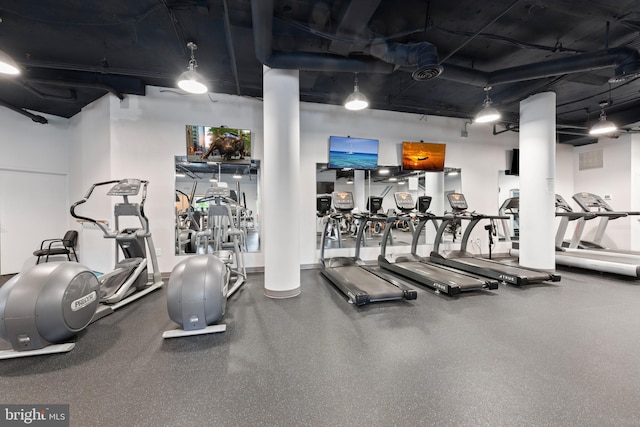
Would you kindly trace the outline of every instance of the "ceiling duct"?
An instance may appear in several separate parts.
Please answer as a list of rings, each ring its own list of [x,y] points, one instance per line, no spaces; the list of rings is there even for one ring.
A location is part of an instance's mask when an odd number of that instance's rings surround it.
[[[468,84],[479,87],[494,86],[568,74],[584,72],[616,66],[615,73],[611,80],[618,78],[627,80],[639,76],[640,66],[640,55],[637,50],[626,47],[620,47],[582,54],[578,54],[568,57],[508,68],[491,72],[484,72],[447,64],[444,68],[441,78]]]
[[[377,39],[371,45],[370,54],[388,63],[405,68],[412,68],[412,77],[414,80],[421,81],[432,79],[440,75],[443,69],[438,63],[437,49],[431,43],[425,42],[405,44],[393,43],[387,43],[381,39]]]

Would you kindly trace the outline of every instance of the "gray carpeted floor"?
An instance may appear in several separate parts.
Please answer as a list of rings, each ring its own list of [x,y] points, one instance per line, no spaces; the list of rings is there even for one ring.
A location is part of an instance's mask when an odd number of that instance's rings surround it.
[[[72,426],[282,426],[303,425],[326,426],[348,425],[527,426],[627,426],[640,424],[640,285],[638,281],[561,270],[562,282],[520,288],[505,286],[493,292],[479,292],[452,298],[421,289],[417,301],[381,303],[359,308],[353,306],[315,270],[302,271],[302,295],[293,299],[273,300],[263,297],[263,275],[251,275],[247,284],[228,304],[226,333],[162,341],[161,332],[174,326],[166,314],[165,288],[91,325],[77,337],[77,346],[71,353],[0,362],[0,403],[69,403]]]

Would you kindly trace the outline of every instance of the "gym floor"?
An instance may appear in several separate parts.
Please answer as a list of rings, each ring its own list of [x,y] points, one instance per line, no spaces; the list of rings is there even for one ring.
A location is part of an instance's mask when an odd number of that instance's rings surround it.
[[[224,334],[162,340],[162,331],[176,327],[166,315],[166,289],[155,292],[91,325],[77,337],[77,348],[66,354],[0,361],[0,399],[1,403],[32,404],[69,403],[71,426],[251,426],[336,425],[539,426],[637,426],[640,422],[640,283],[634,280],[564,269],[561,282],[519,288],[505,285],[493,292],[476,292],[453,298],[420,288],[417,300],[374,304],[360,308],[354,307],[315,270],[303,270],[301,296],[276,301],[263,296],[263,274],[251,274],[248,282],[229,302],[226,316],[227,330]]]

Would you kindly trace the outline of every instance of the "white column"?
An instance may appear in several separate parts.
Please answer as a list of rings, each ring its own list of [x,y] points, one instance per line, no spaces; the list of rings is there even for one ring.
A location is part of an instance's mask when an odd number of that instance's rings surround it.
[[[364,170],[354,170],[354,201],[355,205],[360,211],[364,211],[366,208],[366,196],[367,190],[365,187],[366,182]]]
[[[262,164],[263,178],[263,225],[262,229],[265,272],[265,295],[272,298],[285,298],[297,296],[300,292],[300,147],[299,71],[292,70],[271,69],[265,66],[263,70],[264,159]]]
[[[519,135],[520,175],[520,247],[519,252],[520,264],[525,267],[541,269],[555,269],[555,151],[556,95],[552,91],[531,96],[520,103],[520,131]]]

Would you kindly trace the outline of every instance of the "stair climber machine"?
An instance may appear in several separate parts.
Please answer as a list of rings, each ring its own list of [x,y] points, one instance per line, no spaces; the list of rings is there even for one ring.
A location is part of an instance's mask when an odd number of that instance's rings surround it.
[[[82,199],[71,206],[70,212],[74,218],[93,224],[101,230],[105,239],[115,239],[115,258],[116,262],[114,270],[98,277],[100,285],[99,298],[100,304],[94,317],[93,321],[112,313],[116,310],[162,287],[163,283],[157,262],[156,253],[149,227],[149,221],[144,212],[144,207],[147,195],[148,181],[137,179],[123,179],[94,183]],[[114,204],[114,229],[109,229],[105,223],[90,217],[78,214],[76,210],[87,202],[93,194],[96,187],[111,186],[106,195],[114,197],[122,197],[122,202]],[[128,217],[136,219],[140,226],[120,229],[120,223]],[[148,262],[150,258],[153,271],[151,277],[148,273]],[[131,202],[130,198],[140,195],[140,202]],[[124,258],[120,261],[120,252]]]
[[[560,275],[501,263],[493,260],[476,257],[466,250],[471,232],[478,223],[483,220],[499,220],[507,218],[503,216],[491,216],[468,212],[468,206],[464,195],[460,193],[448,193],[447,197],[452,208],[452,215],[443,220],[436,234],[433,250],[430,257],[431,261],[439,264],[444,265],[467,272],[494,279],[501,282],[519,286],[546,281],[560,281]],[[456,220],[470,221],[464,230],[460,245],[460,250],[452,251],[445,255],[439,250],[443,234],[449,222]]]
[[[417,254],[420,235],[429,221],[439,228],[437,221],[448,218],[436,216],[428,212],[431,200],[430,196],[421,196],[418,201],[418,212],[414,211],[415,206],[411,193],[399,192],[394,194],[397,207],[400,214],[394,218],[389,218],[388,221],[403,221],[408,222],[412,221],[412,215],[416,215],[418,222],[412,235],[411,253],[405,254],[396,254],[392,257],[387,255],[386,248],[390,233],[390,227],[386,228],[382,238],[381,253],[378,258],[379,265],[384,269],[412,280],[422,285],[433,289],[438,293],[444,293],[448,295],[456,295],[465,291],[498,289],[498,281],[478,277],[444,266],[432,263],[428,258],[423,258]]]
[[[218,323],[225,313],[226,302],[245,282],[247,276],[240,244],[244,241],[244,232],[235,226],[232,209],[236,202],[230,198],[229,188],[218,183],[209,188],[204,198],[199,199],[197,203],[208,202],[207,228],[199,232],[197,237],[198,255],[191,256],[176,265],[170,275],[167,292],[167,308],[170,319],[180,325],[180,329],[168,330],[163,333],[163,339],[224,332],[227,325]]]
[[[555,200],[556,208],[556,216],[561,217],[560,223],[557,230],[555,243],[556,247],[555,258],[558,265],[577,267],[601,272],[605,272],[640,278],[640,257],[633,254],[616,252],[600,249],[578,249],[577,244],[580,240],[585,221],[601,216],[620,217],[621,212],[574,212],[563,197],[556,194]],[[570,243],[565,246],[564,236],[568,227],[568,223],[573,220],[579,222],[574,229],[573,237]]]
[[[40,264],[34,266],[28,270],[13,277],[0,288],[0,337],[11,344],[12,350],[0,350],[0,359],[6,359],[67,352],[74,348],[75,343],[69,341],[89,324],[94,316],[98,307],[99,281],[91,270],[76,262],[65,261]]]
[[[321,273],[326,278],[348,297],[348,302],[358,306],[365,305],[371,302],[387,301],[404,299],[411,300],[417,298],[417,292],[401,279],[373,267],[368,267],[359,257],[360,247],[364,237],[364,231],[371,221],[386,221],[386,217],[364,213],[353,214],[354,204],[353,196],[351,192],[340,191],[331,193],[335,212],[329,214],[321,238],[321,252],[320,259],[323,265]],[[343,216],[349,214],[354,215],[359,221],[356,239],[355,257],[339,257],[325,258],[324,254],[328,227],[337,225]],[[322,200],[318,198],[318,212],[323,208],[320,204]],[[373,212],[379,210],[374,208]]]

